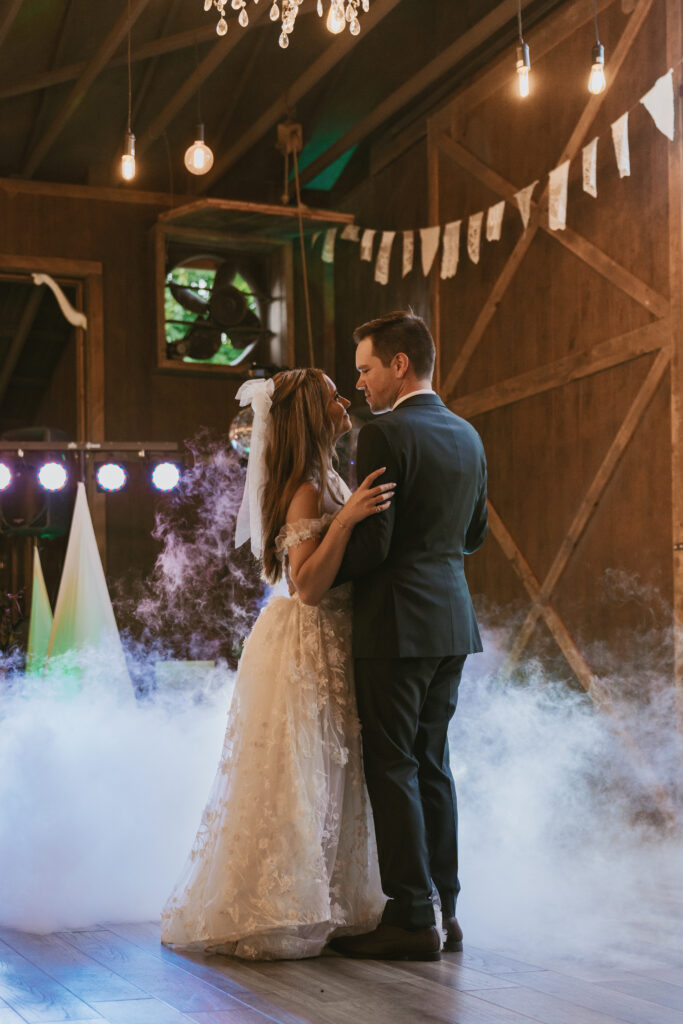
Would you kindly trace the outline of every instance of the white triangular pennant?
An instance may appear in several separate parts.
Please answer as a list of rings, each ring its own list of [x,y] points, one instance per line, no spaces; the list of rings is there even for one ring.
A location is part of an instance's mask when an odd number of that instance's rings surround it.
[[[420,228],[421,246],[421,257],[424,276],[428,275],[431,269],[438,249],[441,229],[439,225],[434,227]]]
[[[615,155],[620,178],[630,175],[630,159],[628,129],[628,112],[627,112],[611,124],[611,128]]]
[[[330,264],[334,262],[334,249],[337,232],[337,228],[331,228],[326,231],[321,256],[323,262]]]
[[[377,256],[375,270],[375,281],[381,284],[386,285],[389,279],[389,271],[390,257],[393,243],[396,231],[385,231],[382,233],[380,245]]]
[[[344,228],[340,236],[341,240],[357,242],[360,240],[360,226],[353,224],[347,224]]]
[[[414,262],[414,231],[411,230],[403,232],[402,274],[402,278],[412,271]]]
[[[372,253],[374,238],[376,233],[376,229],[365,229],[362,235],[361,239],[360,260],[370,262],[372,259]]]
[[[478,264],[480,256],[481,237],[481,233],[483,218],[483,211],[470,216],[468,222],[467,247],[470,260],[475,264]]]
[[[596,137],[584,147],[582,151],[583,190],[593,197],[597,197],[597,153],[598,137]]]
[[[566,160],[558,167],[552,170],[549,175],[549,206],[548,210],[549,226],[551,230],[564,230],[566,226],[568,175],[570,161]]]
[[[442,254],[442,259],[440,276],[443,280],[451,278],[456,274],[459,258],[461,220],[448,223],[444,228]]]
[[[654,85],[640,100],[652,117],[657,128],[672,141],[674,140],[675,110],[674,102],[673,67],[668,72],[657,80]]]
[[[536,185],[539,184],[537,180],[516,193],[514,197],[520,212],[524,228],[526,229],[529,222],[531,206],[531,198]]]
[[[486,229],[486,237],[487,241],[495,241],[500,240],[505,206],[505,201],[501,200],[500,202],[490,207],[487,212]]]

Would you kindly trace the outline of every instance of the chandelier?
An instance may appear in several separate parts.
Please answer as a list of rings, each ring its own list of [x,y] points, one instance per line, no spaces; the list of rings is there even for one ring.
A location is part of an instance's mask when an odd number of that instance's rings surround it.
[[[326,0],[328,7],[326,26],[331,33],[336,34],[343,32],[347,25],[352,36],[360,33],[359,13],[361,9],[367,13],[370,5],[370,0]],[[285,49],[289,44],[289,35],[293,32],[297,15],[304,0],[273,0],[270,10],[270,20],[281,23],[280,46]],[[244,29],[249,23],[247,0],[204,0],[204,10],[208,12],[212,7],[216,8],[220,16],[216,28],[217,35],[224,36],[228,31],[228,22],[225,15],[225,9],[228,3],[235,12],[239,12],[237,20]],[[320,18],[324,16],[324,0],[317,0],[317,12]],[[252,0],[256,5],[260,0]]]

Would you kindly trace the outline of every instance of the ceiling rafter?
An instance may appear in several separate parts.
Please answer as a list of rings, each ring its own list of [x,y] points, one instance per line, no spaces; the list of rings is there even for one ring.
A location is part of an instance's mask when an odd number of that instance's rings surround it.
[[[130,0],[130,10],[126,9],[114,25],[80,75],[63,106],[29,156],[23,170],[24,177],[32,177],[53,145],[84,99],[88,90],[149,3],[151,0]]]
[[[241,32],[234,32],[219,39],[174,96],[166,104],[143,133],[138,141],[137,148],[139,155],[143,154],[160,135],[177,114],[195,95],[203,83],[217,68],[229,53],[244,37]],[[268,4],[264,4],[251,14],[250,26],[252,26],[265,16]]]
[[[255,144],[260,141],[273,126],[334,67],[357,44],[357,40],[349,32],[345,32],[332,42],[303,74],[283,92],[279,99],[265,111],[226,153],[216,159],[211,172],[203,178],[197,189],[198,193],[203,193]],[[363,39],[398,5],[400,0],[375,0],[369,11],[363,18]]]
[[[25,0],[10,0],[10,4],[5,12],[4,16],[0,17],[0,47],[2,47],[17,16]]]
[[[51,66],[55,66],[61,58],[74,8],[74,0],[66,0],[57,34],[57,39],[52,52]],[[35,105],[35,113],[32,119],[32,124],[28,136],[28,140],[24,148],[25,154],[31,153],[40,134],[49,95],[46,90],[37,99]]]
[[[135,63],[155,58],[213,40],[216,36],[215,30],[212,26],[188,30],[148,42],[131,51],[131,62]],[[0,100],[8,99],[77,80],[87,66],[87,62],[82,61],[77,63],[51,70],[17,82],[0,86]],[[127,55],[123,53],[115,57],[106,64],[106,71],[127,64]]]
[[[379,104],[362,120],[313,161],[301,174],[301,184],[305,186],[352,147],[364,139],[377,128],[437,81],[458,63],[470,55],[492,35],[510,22],[517,12],[517,0],[504,0],[483,18]],[[535,0],[522,0],[522,8],[528,7]]]

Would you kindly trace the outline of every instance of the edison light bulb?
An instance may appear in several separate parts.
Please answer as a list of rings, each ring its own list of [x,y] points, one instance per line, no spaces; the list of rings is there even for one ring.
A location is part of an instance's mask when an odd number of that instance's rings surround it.
[[[197,126],[197,137],[192,145],[186,150],[184,158],[185,166],[190,173],[197,175],[202,175],[208,173],[213,164],[214,158],[212,150],[204,143],[204,127],[202,123]]]
[[[518,77],[519,93],[522,98],[529,96],[529,77],[530,63],[529,48],[526,43],[521,43],[517,48],[517,54],[516,69]]]
[[[603,92],[606,87],[604,68],[604,47],[597,41],[592,50],[592,65],[589,78],[588,89],[591,94],[597,95]]]
[[[327,29],[334,34],[338,34],[344,31],[346,22],[343,5],[336,0],[331,0],[331,3],[326,24]]]
[[[126,137],[126,148],[121,158],[121,171],[122,177],[126,180],[132,180],[135,176],[136,169],[135,156],[135,136],[129,132]]]

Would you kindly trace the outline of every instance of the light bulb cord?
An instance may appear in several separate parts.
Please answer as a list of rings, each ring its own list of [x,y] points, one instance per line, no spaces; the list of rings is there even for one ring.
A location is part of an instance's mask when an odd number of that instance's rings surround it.
[[[522,0],[518,0],[517,18],[518,24],[518,31],[520,44],[523,45],[524,43],[523,33],[522,16]]]
[[[132,134],[132,82],[131,59],[131,15],[130,0],[128,0],[127,5],[128,22],[127,43],[127,66],[128,88],[127,132],[129,136]]]
[[[595,35],[596,42],[599,46],[600,44],[598,25],[598,21],[597,0],[593,0],[594,25],[595,31]]]

